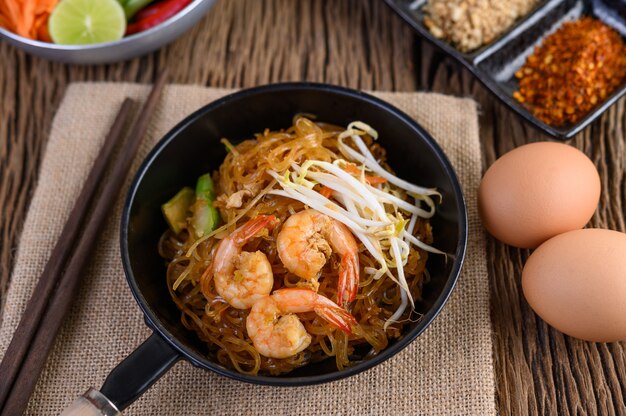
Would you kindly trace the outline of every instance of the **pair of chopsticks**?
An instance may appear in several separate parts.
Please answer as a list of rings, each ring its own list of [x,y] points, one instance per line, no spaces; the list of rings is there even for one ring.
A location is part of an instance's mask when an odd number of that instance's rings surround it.
[[[97,158],[35,288],[0,366],[0,415],[18,415],[23,413],[46,361],[51,347],[76,294],[82,273],[90,258],[102,225],[108,216],[127,175],[165,84],[166,73],[162,72],[158,77],[149,95],[119,152],[117,159],[111,162],[114,150],[123,139],[135,102],[126,97],[108,134]],[[106,181],[102,181],[108,165],[111,165]]]

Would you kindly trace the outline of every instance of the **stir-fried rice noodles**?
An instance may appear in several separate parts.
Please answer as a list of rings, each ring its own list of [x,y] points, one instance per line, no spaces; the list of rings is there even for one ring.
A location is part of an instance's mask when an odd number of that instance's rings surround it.
[[[285,130],[263,132],[234,146],[224,139],[228,152],[223,164],[212,174],[217,198],[213,203],[221,215],[222,227],[200,238],[187,227],[177,234],[170,230],[164,233],[159,243],[159,252],[167,261],[167,283],[172,298],[180,310],[183,325],[196,333],[208,346],[208,357],[240,373],[277,375],[333,356],[340,370],[377,354],[386,348],[391,340],[401,337],[404,326],[420,317],[414,311],[413,302],[419,300],[428,275],[425,269],[428,251],[439,252],[431,247],[432,234],[428,219],[434,211],[434,190],[417,191],[425,188],[401,186],[405,182],[396,179],[386,161],[385,149],[375,142],[376,132],[364,123],[354,122],[346,129],[296,116],[293,125]],[[333,252],[319,274],[317,283],[299,277],[287,270],[278,253],[277,239],[284,223],[291,215],[310,208],[338,213],[338,218],[352,218],[345,221],[358,243],[358,290],[355,299],[344,306],[359,324],[353,324],[350,335],[323,319],[313,311],[296,314],[311,338],[311,343],[306,349],[286,358],[272,358],[261,355],[254,346],[246,328],[246,321],[251,309],[235,309],[216,290],[212,261],[219,243],[239,227],[260,215],[274,215],[276,226],[257,235],[243,246],[243,252],[263,252],[269,261],[273,275],[273,291],[283,288],[309,288],[334,302],[338,300],[338,279],[342,266],[340,256]],[[346,197],[350,181],[344,182],[330,166],[335,166],[348,173],[376,196],[380,208],[363,208],[367,203],[355,184],[352,197]],[[336,187],[323,185],[324,181],[338,181]],[[373,163],[387,171],[388,177],[374,167]],[[359,345],[359,351],[369,351],[365,356],[354,353]],[[386,214],[388,224],[379,224]],[[407,206],[417,207],[410,213]],[[371,213],[369,222],[363,219]]]

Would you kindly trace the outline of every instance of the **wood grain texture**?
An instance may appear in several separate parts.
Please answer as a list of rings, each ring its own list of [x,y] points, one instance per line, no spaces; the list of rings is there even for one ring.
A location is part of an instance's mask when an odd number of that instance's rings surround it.
[[[521,287],[521,269],[530,252],[509,247],[489,237],[488,248],[491,288],[492,320],[494,327],[494,351],[498,407],[502,414],[580,415],[626,415],[626,370],[624,366],[626,354],[626,343],[594,344],[572,339],[549,327],[534,314],[522,296]],[[474,97],[481,104],[480,123],[485,168],[492,164],[500,155],[522,144],[548,139],[541,132],[525,123],[510,110],[501,104],[466,70],[424,42],[418,40],[418,56],[423,57],[418,71],[419,87],[445,93]],[[595,162],[602,180],[602,191],[600,205],[589,226],[625,231],[624,222],[626,187],[626,115],[623,98],[597,122],[569,142],[584,152]]]
[[[3,299],[29,198],[36,183],[38,168],[53,117],[68,83],[87,79],[151,83],[161,67],[169,68],[171,82],[226,87],[245,87],[272,82],[305,80],[332,83],[363,89],[411,91],[419,89],[474,97],[481,105],[480,127],[485,165],[489,166],[501,154],[521,144],[546,138],[496,101],[466,70],[419,39],[380,1],[269,0],[265,1],[221,0],[192,31],[168,47],[142,58],[118,64],[99,66],[68,66],[28,56],[4,43],[0,44],[0,208],[0,285]],[[626,344],[585,344],[561,335],[536,318],[521,295],[519,280],[528,251],[513,249],[491,239],[488,243],[498,406],[502,414],[626,415]],[[626,185],[626,102],[622,100],[590,128],[573,139],[570,143],[586,152],[596,164],[602,179],[601,205],[592,221],[592,225],[625,231]]]

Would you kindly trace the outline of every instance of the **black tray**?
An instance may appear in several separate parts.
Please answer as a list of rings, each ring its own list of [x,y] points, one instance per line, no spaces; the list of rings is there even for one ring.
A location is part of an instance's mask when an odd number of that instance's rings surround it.
[[[566,21],[575,20],[583,16],[592,16],[617,30],[622,36],[626,37],[626,0],[549,0],[539,4],[536,9],[521,19],[500,37],[487,45],[468,53],[461,52],[448,43],[433,36],[423,22],[423,7],[428,0],[386,0],[384,1],[422,36],[467,67],[478,79],[502,101],[524,118],[548,134],[561,139],[569,139],[588,125],[626,93],[626,82],[616,90],[577,123],[558,127],[549,125],[538,119],[511,95],[518,89],[518,82],[514,75],[545,36],[553,32]]]

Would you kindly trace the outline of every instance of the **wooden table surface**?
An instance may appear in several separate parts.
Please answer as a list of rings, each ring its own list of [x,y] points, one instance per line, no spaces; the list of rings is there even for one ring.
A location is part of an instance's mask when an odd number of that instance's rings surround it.
[[[0,43],[0,286],[3,304],[20,235],[30,198],[36,184],[38,171],[53,117],[68,84],[72,82],[105,80],[150,83],[160,68],[169,67],[172,82],[224,87],[246,87],[273,82],[306,80],[332,83],[360,89],[408,91],[427,90],[474,98],[481,104],[480,130],[485,166],[489,166],[499,155],[521,144],[547,139],[498,102],[466,70],[421,40],[379,0],[360,1],[274,0],[261,1],[221,0],[198,26],[170,46],[142,58],[114,65],[96,66],[73,66],[54,63],[29,56],[4,43]],[[617,415],[626,414],[626,343],[594,344],[572,339],[553,330],[535,316],[520,294],[520,273],[529,251],[510,248],[490,238],[488,243],[497,402],[501,414]],[[626,183],[626,102],[623,98],[598,121],[570,142],[591,157],[600,172],[603,187],[600,206],[590,225],[625,231]]]

